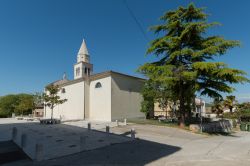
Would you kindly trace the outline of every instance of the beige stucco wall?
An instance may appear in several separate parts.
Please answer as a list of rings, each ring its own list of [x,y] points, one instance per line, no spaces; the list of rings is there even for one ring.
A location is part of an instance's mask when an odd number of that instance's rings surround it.
[[[89,86],[90,95],[89,97],[90,101],[89,110],[90,108],[89,114],[89,118],[90,120],[103,121],[111,121],[111,78],[110,76],[108,77],[96,80],[90,82],[90,88]],[[97,83],[100,82],[102,86],[101,88],[95,88],[96,83]]]
[[[145,117],[144,114],[140,112],[142,97],[140,93],[141,89],[143,85],[143,81],[139,79],[134,78],[120,75],[116,74],[112,74],[112,92],[111,97],[112,101],[111,106],[112,104],[112,111],[111,115],[112,117],[112,121],[126,118],[128,119],[130,118],[134,118]]]
[[[58,118],[62,117],[62,120],[71,120],[84,119],[84,81],[80,82],[62,87],[63,88],[65,88],[65,93],[61,93],[61,90],[58,95],[62,98],[60,99],[67,99],[67,102],[64,103],[55,107],[53,115],[54,115],[54,118]],[[46,111],[46,118],[50,118],[51,114],[51,111],[47,106]]]
[[[158,102],[157,102],[155,103],[154,104],[154,116],[158,117],[159,116],[161,115],[167,117],[167,116],[171,116],[171,109],[169,104],[164,110],[160,107]]]

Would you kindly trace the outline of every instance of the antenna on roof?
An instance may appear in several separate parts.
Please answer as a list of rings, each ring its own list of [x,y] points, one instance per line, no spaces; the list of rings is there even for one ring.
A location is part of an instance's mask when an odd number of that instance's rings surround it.
[[[63,75],[63,80],[67,80],[67,76],[65,71]]]

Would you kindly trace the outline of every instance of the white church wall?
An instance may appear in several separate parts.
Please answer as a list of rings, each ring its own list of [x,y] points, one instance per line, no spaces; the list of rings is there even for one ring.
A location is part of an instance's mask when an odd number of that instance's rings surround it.
[[[108,77],[104,78],[96,80],[90,82],[90,105],[89,118],[90,120],[103,121],[111,121],[111,77]],[[95,87],[98,82],[101,84],[101,87]]]
[[[112,74],[112,93],[111,97],[112,101],[112,114],[111,112],[112,117],[112,121],[126,118],[128,119],[145,117],[143,113],[140,112],[142,97],[140,93],[141,89],[143,85],[143,81],[135,78],[120,75],[116,74]]]
[[[60,92],[58,95],[62,98],[60,99],[67,99],[67,101],[66,102],[55,107],[53,113],[54,118],[62,118],[62,120],[75,120],[84,119],[84,81],[80,82],[62,87],[63,88],[65,89],[65,93]],[[51,111],[47,106],[46,111],[46,118],[50,118],[51,116]]]

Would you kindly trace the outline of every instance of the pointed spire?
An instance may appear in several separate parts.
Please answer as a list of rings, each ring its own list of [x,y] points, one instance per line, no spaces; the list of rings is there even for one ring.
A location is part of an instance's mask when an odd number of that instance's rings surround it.
[[[80,48],[78,52],[77,58],[77,62],[84,62],[89,63],[89,55],[86,44],[84,38]]]
[[[86,44],[84,38],[81,45],[81,46],[79,50],[78,54],[85,55],[89,55]]]

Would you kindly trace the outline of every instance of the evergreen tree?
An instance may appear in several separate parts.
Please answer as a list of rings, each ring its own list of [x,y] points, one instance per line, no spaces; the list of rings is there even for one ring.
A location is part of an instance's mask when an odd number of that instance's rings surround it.
[[[153,85],[150,80],[147,82],[146,82],[142,90],[142,94],[144,99],[141,103],[141,113],[142,111],[145,115],[147,119],[152,118],[154,115],[154,111],[155,95],[155,91]]]
[[[146,75],[151,80],[155,82],[160,82],[163,84],[167,84],[169,92],[173,98],[177,98],[180,104],[179,106],[180,112],[180,125],[183,126],[187,117],[194,105],[195,94],[198,93],[212,97],[222,98],[221,92],[231,93],[234,89],[230,84],[237,83],[242,83],[249,81],[245,76],[246,72],[236,69],[229,68],[228,65],[222,62],[214,62],[214,58],[225,54],[229,49],[240,45],[240,41],[226,40],[220,36],[210,36],[205,32],[210,28],[220,24],[216,23],[208,23],[207,18],[208,14],[204,13],[204,8],[198,8],[193,4],[191,4],[186,7],[180,7],[176,10],[166,12],[161,18],[162,24],[152,27],[152,30],[157,34],[162,36],[152,41],[146,53],[156,56],[158,60],[152,63],[147,63],[140,67],[138,71]]]

